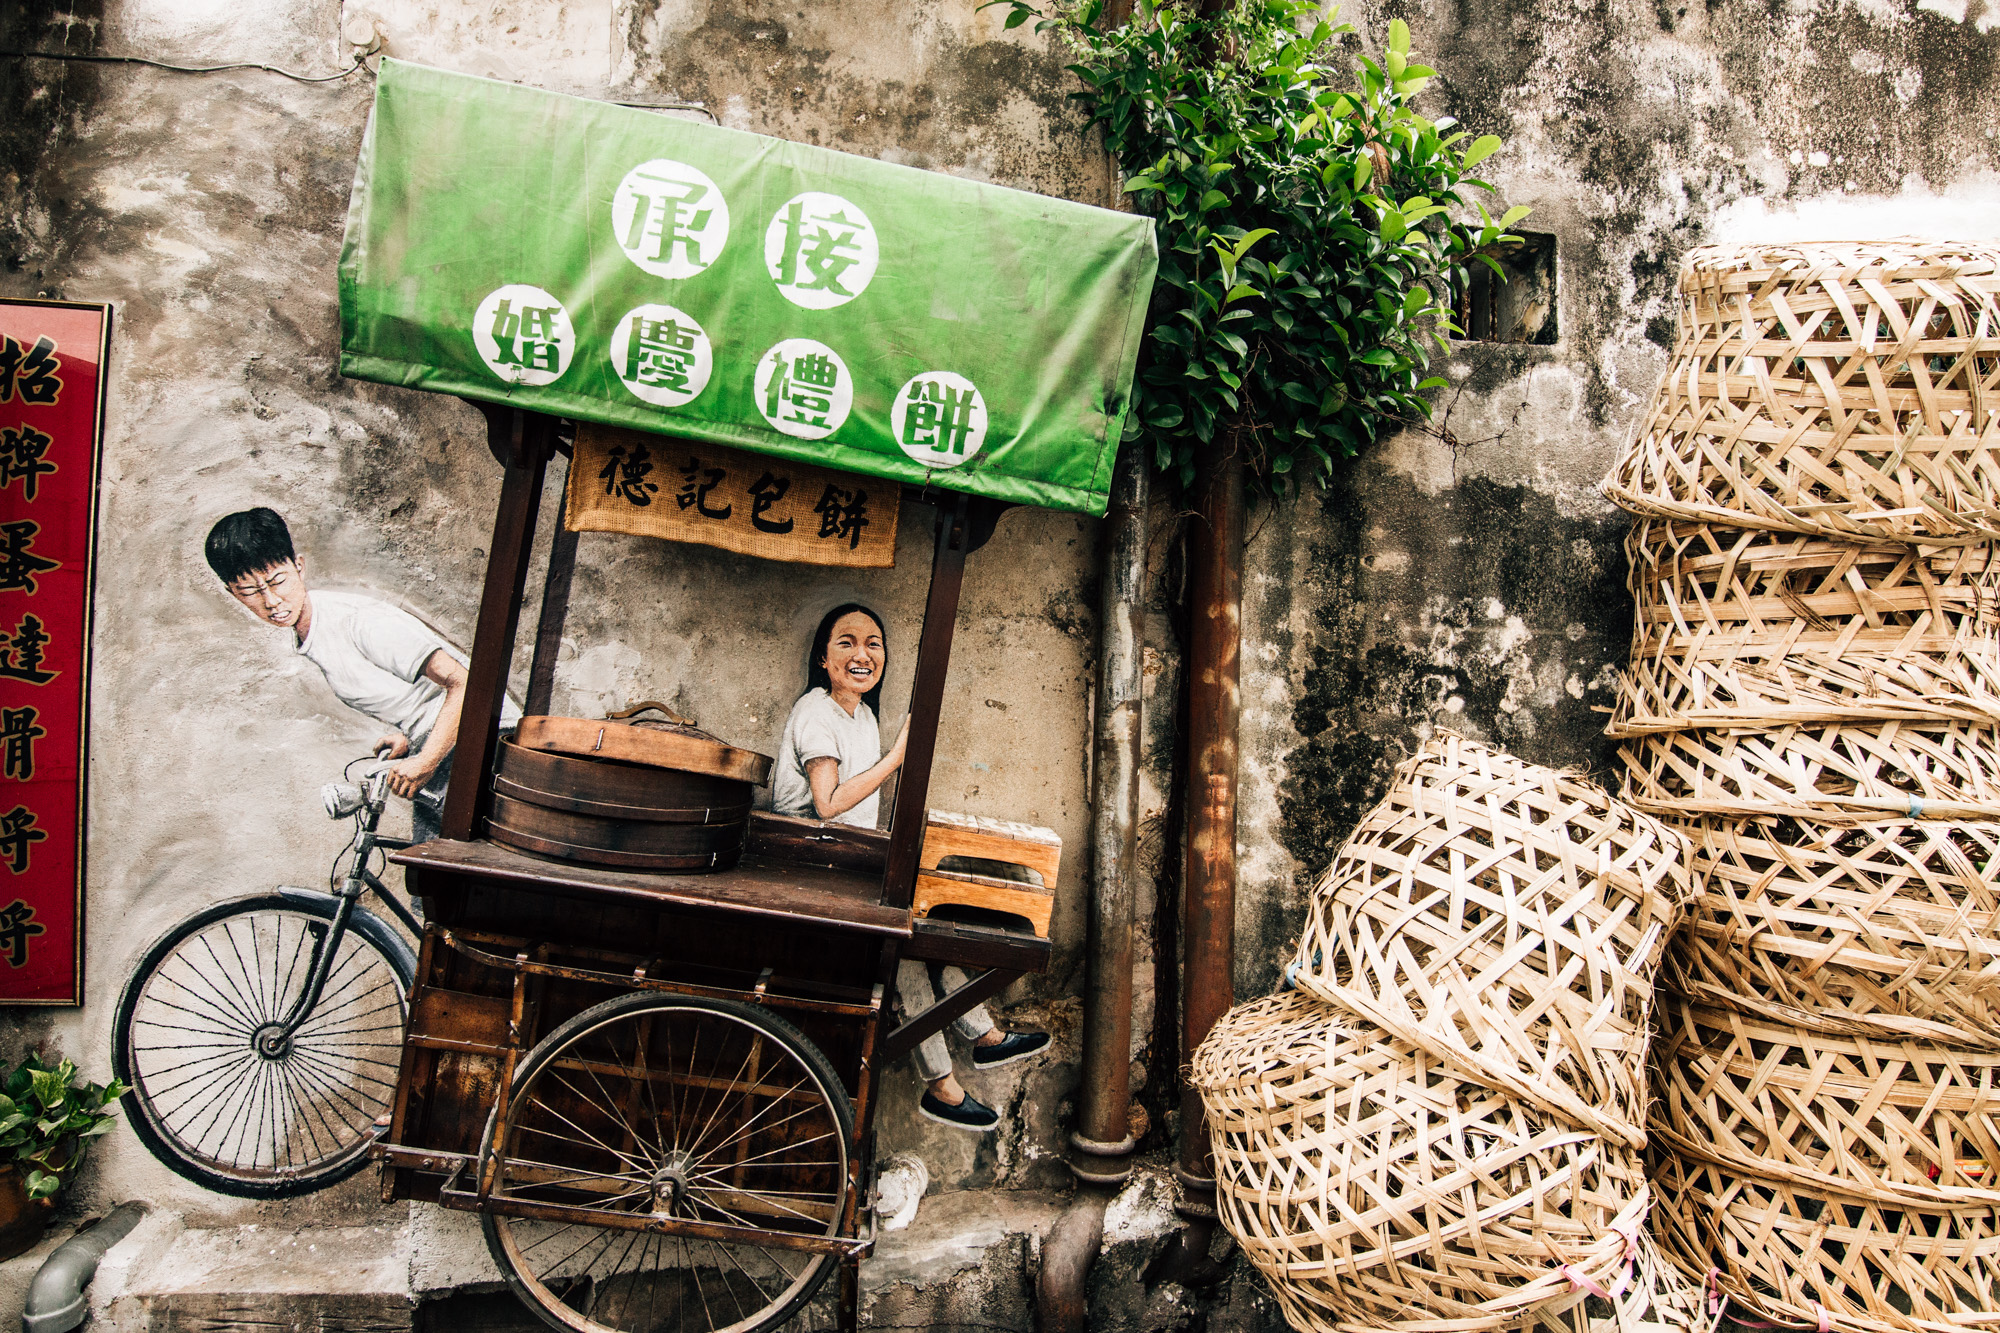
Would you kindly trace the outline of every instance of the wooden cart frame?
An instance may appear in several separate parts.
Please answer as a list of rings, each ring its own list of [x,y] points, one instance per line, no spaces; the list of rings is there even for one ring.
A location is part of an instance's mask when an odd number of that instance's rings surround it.
[[[879,1071],[1019,976],[1047,968],[1050,943],[1022,926],[912,916],[928,792],[966,556],[987,542],[1006,504],[960,493],[926,494],[937,513],[931,575],[915,666],[906,754],[889,833],[757,814],[742,863],[726,871],[684,876],[583,866],[528,856],[484,837],[500,723],[546,471],[561,443],[552,417],[484,404],[492,453],[505,466],[441,838],[396,854],[427,915],[391,1126],[381,1146],[385,1199],[424,1199],[485,1214],[490,1240],[498,1218],[533,1219],[656,1238],[647,1244],[743,1244],[827,1257],[840,1271],[839,1328],[858,1327],[859,1262],[873,1247],[867,1216]],[[588,1192],[550,1163],[530,1164],[503,1141],[531,1116],[508,1099],[554,1065],[553,1084],[568,1088],[623,1060],[622,1098],[673,1100],[714,1097],[755,1121],[788,1090],[759,1084],[771,1047],[737,1018],[743,1005],[818,1048],[845,1104],[843,1170],[806,1227],[745,1206],[721,1226],[677,1205],[684,1181],[662,1167],[644,1200]],[[900,959],[954,964],[972,971],[970,982],[899,1027],[886,1023]],[[573,538],[559,530],[542,610],[530,711],[546,706],[547,683],[562,630]],[[655,1071],[648,1053],[681,1025],[735,1023],[744,1033],[707,1039],[729,1055]],[[623,1150],[584,1124],[576,1141],[607,1162]],[[759,1165],[746,1144],[735,1148],[737,1177]],[[742,1050],[735,1080],[701,1071],[720,1068]],[[575,1055],[584,1040],[607,1043],[597,1055]],[[536,1312],[561,1325],[544,1291]],[[620,1005],[641,1014],[618,1028]],[[761,1325],[782,1322],[804,1299]],[[582,1119],[576,1108],[548,1113]]]

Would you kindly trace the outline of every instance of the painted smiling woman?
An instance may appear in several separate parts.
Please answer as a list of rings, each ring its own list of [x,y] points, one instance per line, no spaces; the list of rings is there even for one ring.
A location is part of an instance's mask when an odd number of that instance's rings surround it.
[[[807,652],[807,689],[793,707],[785,725],[772,778],[775,812],[872,828],[877,827],[881,787],[903,764],[908,726],[906,718],[888,754],[882,752],[877,714],[887,661],[886,635],[881,617],[867,607],[852,603],[834,607],[821,621]],[[920,1044],[915,1058],[927,1087],[918,1105],[923,1116],[953,1127],[981,1132],[997,1126],[998,1114],[965,1091],[955,1079],[945,1036],[938,1032]],[[1045,1032],[1001,1032],[982,1005],[955,1021],[952,1029],[971,1043],[974,1069],[989,1069],[1034,1055],[1050,1043]],[[962,971],[905,959],[898,965],[898,1000],[907,1018],[923,1012],[947,991],[966,984]]]

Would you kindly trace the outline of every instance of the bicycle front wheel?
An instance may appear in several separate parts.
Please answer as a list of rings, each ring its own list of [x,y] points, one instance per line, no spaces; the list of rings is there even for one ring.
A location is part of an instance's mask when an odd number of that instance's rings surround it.
[[[353,919],[339,940],[319,1002],[288,1040],[277,1035],[330,940],[334,906],[267,895],[216,904],[177,926],[150,949],[124,988],[115,1020],[113,1062],[117,1076],[133,1086],[125,1100],[131,1125],[152,1153],[177,1173],[215,1191],[242,1197],[277,1198],[306,1194],[345,1179],[365,1164],[378,1119],[391,1106],[404,1032],[410,973],[406,962],[372,936],[387,929],[371,918]]]

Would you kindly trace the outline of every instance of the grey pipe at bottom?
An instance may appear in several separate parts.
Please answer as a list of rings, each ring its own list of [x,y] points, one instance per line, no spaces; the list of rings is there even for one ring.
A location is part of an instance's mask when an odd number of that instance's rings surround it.
[[[136,1227],[150,1209],[144,1202],[132,1201],[120,1204],[99,1222],[69,1238],[50,1255],[31,1280],[22,1317],[23,1333],[67,1333],[83,1325],[89,1314],[86,1290],[105,1254]]]

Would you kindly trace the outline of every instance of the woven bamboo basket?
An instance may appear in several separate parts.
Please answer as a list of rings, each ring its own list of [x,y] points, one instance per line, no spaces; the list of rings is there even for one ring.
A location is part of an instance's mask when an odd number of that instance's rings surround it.
[[[1534,1308],[1519,1326],[1523,1333],[1715,1333],[1718,1299],[1711,1289],[1688,1280],[1663,1254],[1651,1234],[1639,1235],[1631,1280],[1622,1292],[1591,1295],[1579,1305],[1566,1299]]]
[[[2000,1304],[2000,1189],[1993,1188],[2000,1152],[1994,1133],[2000,1058],[1931,1045],[1830,1039],[1735,1014],[1683,1005],[1667,1016],[1659,1041],[1649,1166],[1660,1201],[1653,1228],[1670,1258],[1698,1281],[1711,1274],[1743,1315],[1824,1328],[1946,1330],[1989,1321]]]
[[[1843,1191],[1916,1206],[2000,1206],[2000,1056],[1923,1041],[1831,1036],[1732,1010],[1679,1000],[1661,1006],[1652,1133],[1661,1147],[1806,1188]]]
[[[1813,1189],[1655,1146],[1648,1155],[1656,1202],[1651,1227],[1667,1257],[1692,1281],[1717,1284],[1739,1322],[1746,1319],[1856,1333],[1960,1333],[1986,1325],[1976,1314],[2000,1308],[2000,1207],[1918,1207],[1840,1191]]]
[[[1899,821],[1843,827],[1770,818],[1706,821],[1688,829],[1695,851],[1697,893],[1661,977],[1662,988],[1706,1005],[1721,1005],[1822,1034],[1933,1041],[1984,1050],[2000,1048],[2000,825],[1930,821]]]
[[[2000,247],[1898,241],[1885,243],[1699,248],[1688,254],[1680,281],[1675,354],[1644,419],[1604,485],[1611,500],[1639,514],[1863,540],[1986,541],[2000,534]]]
[[[1373,1329],[1415,1333],[1482,1333],[1515,1324],[1532,1310],[1545,1319],[1581,1305],[1592,1290],[1642,1304],[1649,1296],[1635,1280],[1648,1193],[1638,1152],[1473,1080],[1433,1053],[1383,1034],[1300,992],[1240,1005],[1221,1020],[1193,1056],[1190,1078],[1203,1099],[1215,1162],[1219,1217],[1276,1295],[1294,1327],[1312,1333]]]
[[[1638,616],[1630,658],[1608,734],[1621,737],[1691,727],[1769,726],[1805,722],[1927,720],[2000,723],[2000,609],[1996,602],[2000,547],[1867,546],[1783,533],[1641,519],[1626,543]]]
[[[1299,988],[1395,1034],[1454,1058],[1545,1111],[1582,1123],[1642,1123],[1643,1052],[1652,975],[1690,889],[1688,846],[1674,830],[1611,799],[1597,786],[1442,731],[1398,770],[1387,795],[1343,846],[1312,896],[1291,976]]]
[[[1618,747],[1624,776],[1619,796],[1640,810],[1667,817],[1775,815],[1810,820],[1857,822],[1891,817],[2000,820],[2000,728],[1961,722],[1845,722],[1734,729],[1699,728],[1629,737]]]

